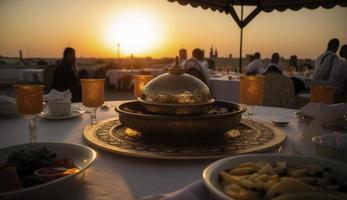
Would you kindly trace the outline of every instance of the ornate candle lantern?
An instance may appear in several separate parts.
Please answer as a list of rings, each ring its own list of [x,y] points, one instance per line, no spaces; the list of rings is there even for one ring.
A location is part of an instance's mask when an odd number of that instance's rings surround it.
[[[250,105],[260,105],[263,103],[264,91],[264,85],[265,81],[264,76],[241,76],[240,79],[240,103]]]

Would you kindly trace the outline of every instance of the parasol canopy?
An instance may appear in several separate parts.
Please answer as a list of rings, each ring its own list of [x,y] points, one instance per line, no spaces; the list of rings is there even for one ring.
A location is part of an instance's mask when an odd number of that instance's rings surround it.
[[[209,9],[230,15],[231,15],[241,30],[240,47],[240,63],[239,70],[241,70],[242,62],[242,50],[243,28],[261,12],[271,12],[275,10],[282,12],[288,9],[296,11],[302,9],[300,8],[315,9],[321,7],[328,9],[333,8],[337,6],[347,7],[347,0],[167,0],[173,2],[177,2],[182,5],[190,5],[193,7],[200,7],[204,9]],[[243,6],[253,6],[255,10],[251,11],[244,19],[243,12]],[[235,10],[233,6],[241,6],[241,13],[239,17]]]

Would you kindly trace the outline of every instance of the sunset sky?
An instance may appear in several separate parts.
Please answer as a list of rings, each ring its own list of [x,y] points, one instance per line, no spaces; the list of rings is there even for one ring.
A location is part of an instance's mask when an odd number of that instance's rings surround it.
[[[209,10],[184,6],[164,0],[34,0],[27,1],[20,0],[0,0],[0,55],[7,56],[17,56],[19,48],[23,50],[24,56],[39,57],[60,57],[64,47],[71,46],[75,48],[78,56],[89,57],[117,57],[117,43],[119,43],[121,56],[128,56],[131,52],[136,56],[149,56],[156,57],[175,56],[179,48],[186,48],[189,52],[196,47],[203,48],[208,52],[211,45],[217,48],[220,55],[226,57],[229,53],[238,58],[239,38],[239,28],[230,16]],[[347,44],[347,8],[336,7],[332,9],[325,9],[321,8],[314,10],[303,9],[297,12],[292,11],[264,13],[260,13],[244,30],[244,52],[249,54],[259,50],[265,57],[269,57],[274,50],[286,57],[295,54],[302,58],[314,58],[325,49],[327,41],[333,37],[339,38],[342,44]]]

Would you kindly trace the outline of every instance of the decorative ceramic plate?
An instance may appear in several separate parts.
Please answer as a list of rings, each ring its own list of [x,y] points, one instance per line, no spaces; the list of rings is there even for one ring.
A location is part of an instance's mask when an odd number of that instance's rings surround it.
[[[62,115],[56,116],[50,114],[48,110],[48,109],[40,113],[39,116],[42,118],[52,120],[57,120],[68,119],[72,118],[77,117],[86,112],[86,110],[84,109],[72,108],[70,114],[66,115]]]
[[[34,150],[38,150],[44,147],[48,149],[52,152],[56,153],[58,158],[67,158],[71,159],[80,170],[80,172],[73,174],[42,184],[13,191],[2,193],[0,193],[0,199],[3,200],[33,199],[55,199],[63,196],[69,193],[73,190],[78,186],[83,183],[84,175],[85,170],[95,161],[96,155],[95,151],[88,147],[77,144],[59,143],[26,143],[28,144],[23,144],[0,149],[0,160],[6,160],[11,153],[15,151],[23,150],[27,151]]]
[[[234,129],[227,132],[222,136],[214,138],[202,139],[198,138],[188,139],[182,138],[178,139],[158,137],[144,137],[139,133],[122,125],[117,118],[114,118],[99,122],[96,126],[87,126],[84,130],[84,137],[90,144],[96,147],[113,153],[136,157],[160,159],[211,159],[220,158],[233,155],[266,151],[280,146],[286,140],[286,134],[280,129],[267,123],[245,119]]]

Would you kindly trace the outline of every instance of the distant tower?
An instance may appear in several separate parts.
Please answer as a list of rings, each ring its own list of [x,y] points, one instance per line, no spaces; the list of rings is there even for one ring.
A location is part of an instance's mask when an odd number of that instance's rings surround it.
[[[215,51],[213,51],[213,47],[211,45],[210,54],[210,58],[218,58],[218,52],[216,47]]]
[[[23,61],[23,57],[22,50],[19,50],[19,61],[22,62]]]
[[[117,43],[117,55],[119,61],[120,58],[120,43]]]

